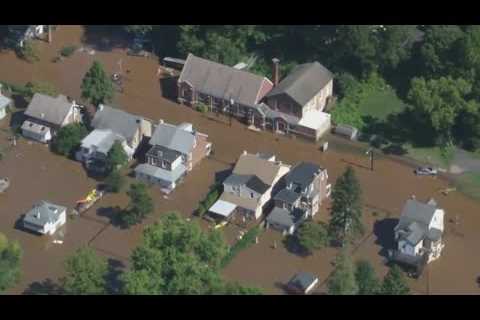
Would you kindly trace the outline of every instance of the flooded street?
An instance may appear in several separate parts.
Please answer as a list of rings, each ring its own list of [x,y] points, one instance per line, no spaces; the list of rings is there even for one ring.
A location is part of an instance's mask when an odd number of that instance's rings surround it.
[[[331,148],[325,153],[320,152],[317,145],[297,139],[275,135],[269,132],[253,132],[234,120],[230,126],[227,119],[204,115],[162,97],[162,83],[157,76],[158,60],[127,56],[121,48],[109,52],[96,50],[94,55],[79,51],[62,62],[51,62],[63,46],[73,44],[81,47],[83,28],[76,26],[61,26],[54,34],[52,45],[37,40],[41,61],[33,64],[19,60],[12,52],[0,52],[0,80],[20,84],[33,80],[46,81],[55,85],[60,92],[80,100],[80,86],[83,76],[95,59],[101,61],[109,73],[119,72],[119,60],[126,75],[124,93],[117,93],[111,105],[155,120],[163,119],[171,123],[191,122],[198,131],[208,134],[216,153],[212,157],[204,160],[190,172],[182,184],[166,199],[157,188],[150,189],[155,202],[155,213],[143,224],[128,230],[121,230],[114,222],[111,208],[117,206],[124,207],[128,201],[125,193],[106,196],[83,216],[67,220],[64,244],[53,244],[51,238],[38,236],[15,228],[16,221],[38,200],[48,200],[71,209],[77,200],[81,199],[96,185],[96,181],[88,177],[80,164],[53,154],[44,146],[21,139],[15,148],[11,149],[0,162],[0,177],[10,177],[11,188],[0,196],[0,232],[20,242],[24,250],[22,282],[10,293],[21,293],[33,283],[50,278],[55,281],[64,274],[62,264],[66,256],[82,245],[89,244],[102,254],[125,264],[132,248],[138,244],[144,226],[154,221],[165,212],[175,210],[189,217],[206,194],[219,173],[230,168],[244,149],[250,152],[270,152],[276,154],[278,159],[292,165],[300,161],[311,161],[327,168],[332,184],[348,165],[353,166],[362,185],[367,231],[363,240],[354,251],[355,259],[370,259],[382,276],[387,271],[380,254],[385,233],[378,232],[382,221],[398,218],[406,200],[413,195],[424,201],[433,196],[445,211],[446,245],[441,258],[430,265],[421,280],[410,280],[413,289],[419,293],[479,293],[475,280],[480,273],[480,256],[477,248],[480,241],[480,204],[456,192],[444,196],[439,191],[447,187],[449,183],[437,178],[414,176],[412,168],[384,157],[375,161],[375,171],[370,171],[368,158],[361,149],[354,151],[340,146],[334,138],[329,138]],[[309,271],[318,275],[322,284],[331,271],[336,250],[330,248],[322,250],[309,257],[301,257],[289,252],[281,243],[281,234],[268,230],[261,235],[259,243],[240,253],[224,271],[225,278],[263,287],[267,293],[282,293],[281,286],[298,271]],[[327,222],[329,205],[325,203],[317,217]],[[460,223],[458,227],[448,221],[458,214]],[[0,142],[3,147],[9,144],[3,132]],[[2,128],[8,128],[8,119],[0,121]],[[227,226],[225,230],[230,240],[230,230]],[[278,245],[276,249],[271,248],[275,240]]]

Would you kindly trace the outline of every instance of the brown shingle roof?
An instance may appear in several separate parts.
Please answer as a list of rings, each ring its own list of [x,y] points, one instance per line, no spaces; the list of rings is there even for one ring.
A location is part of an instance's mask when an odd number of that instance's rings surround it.
[[[254,106],[262,98],[259,93],[265,81],[270,87],[273,84],[266,78],[244,71],[239,70],[229,66],[224,65],[189,54],[178,81],[181,82],[186,82],[193,86],[198,92],[210,95],[219,98],[227,100],[232,99],[237,103],[249,106]]]
[[[254,175],[261,179],[263,183],[271,186],[278,175],[282,165],[276,162],[274,162],[263,159],[256,155],[252,154],[242,154],[236,164],[234,168],[233,173],[239,175]]]

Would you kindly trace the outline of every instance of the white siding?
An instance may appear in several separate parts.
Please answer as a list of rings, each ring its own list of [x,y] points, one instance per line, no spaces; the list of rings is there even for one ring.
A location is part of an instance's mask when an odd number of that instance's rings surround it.
[[[444,230],[444,210],[442,209],[437,209],[434,214],[428,228],[430,228],[428,229],[434,228],[438,229],[442,231]]]

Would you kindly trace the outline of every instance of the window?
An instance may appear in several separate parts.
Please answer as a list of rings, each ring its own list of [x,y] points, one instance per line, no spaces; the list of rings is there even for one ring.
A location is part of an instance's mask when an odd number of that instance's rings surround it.
[[[250,194],[250,198],[254,199],[252,198],[254,198],[254,194],[252,191]]]

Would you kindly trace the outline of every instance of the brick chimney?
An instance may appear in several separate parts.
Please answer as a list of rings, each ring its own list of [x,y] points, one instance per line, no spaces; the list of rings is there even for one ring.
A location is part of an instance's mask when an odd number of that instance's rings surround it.
[[[274,58],[272,59],[273,65],[273,69],[272,73],[273,81],[274,86],[277,86],[279,82],[279,64],[280,60],[276,58]]]

